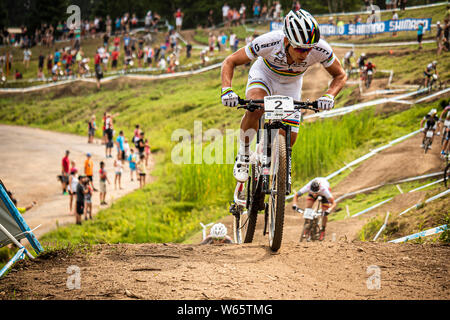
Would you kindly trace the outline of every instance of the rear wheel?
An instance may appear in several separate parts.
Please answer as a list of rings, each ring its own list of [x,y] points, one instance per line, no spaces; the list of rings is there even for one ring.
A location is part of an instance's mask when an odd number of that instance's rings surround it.
[[[450,162],[446,167],[444,171],[444,183],[447,188],[450,188]]]
[[[310,229],[309,231],[310,225],[310,220],[306,219],[305,220],[302,232],[300,238],[300,242],[307,239],[309,236]]]
[[[431,142],[432,141],[428,138],[427,137],[424,143],[424,150],[425,154],[426,154],[429,148]]]
[[[271,193],[269,199],[269,213],[268,211],[269,219],[269,245],[272,251],[277,251],[281,246],[282,238],[283,234],[284,216],[286,189],[286,142],[285,137],[278,133],[274,140],[273,138],[272,151],[272,158],[270,170],[270,187]]]

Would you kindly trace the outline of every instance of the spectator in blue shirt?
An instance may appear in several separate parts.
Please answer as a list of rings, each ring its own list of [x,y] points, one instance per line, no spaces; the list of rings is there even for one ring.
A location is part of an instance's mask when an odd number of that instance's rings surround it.
[[[423,32],[424,24],[422,21],[420,24],[419,22],[417,34],[417,38],[419,45],[419,49],[422,49],[422,44]]]
[[[118,160],[122,160],[122,164],[125,160],[125,155],[124,140],[125,140],[123,131],[120,131],[119,135],[116,140],[118,152]]]

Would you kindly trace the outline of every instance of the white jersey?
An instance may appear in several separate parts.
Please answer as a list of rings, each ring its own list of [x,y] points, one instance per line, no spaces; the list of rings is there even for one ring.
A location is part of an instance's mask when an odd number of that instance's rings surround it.
[[[299,191],[300,194],[310,193],[311,191],[311,185],[313,181],[315,181],[319,182],[320,186],[320,188],[318,194],[323,197],[324,197],[328,200],[329,200],[333,197],[330,190],[330,185],[328,181],[324,178],[319,177],[321,178],[316,178],[312,180]]]
[[[245,52],[250,60],[258,59],[257,63],[263,65],[275,74],[287,77],[295,77],[302,76],[310,66],[316,63],[320,63],[326,68],[331,66],[336,58],[330,46],[325,40],[321,39],[308,55],[305,61],[298,63],[288,64],[285,49],[284,40],[285,36],[282,30],[277,30],[261,35],[255,39],[245,47]]]

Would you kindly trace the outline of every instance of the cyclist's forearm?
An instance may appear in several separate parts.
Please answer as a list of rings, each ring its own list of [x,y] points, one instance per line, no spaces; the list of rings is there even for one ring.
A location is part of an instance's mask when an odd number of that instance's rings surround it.
[[[225,60],[222,65],[221,73],[222,87],[223,88],[232,86],[232,81],[234,73],[234,70],[236,66],[230,59],[225,59]]]
[[[329,94],[333,95],[335,98],[337,95],[342,89],[345,85],[347,78],[346,74],[344,72],[344,74],[334,77],[326,93]]]

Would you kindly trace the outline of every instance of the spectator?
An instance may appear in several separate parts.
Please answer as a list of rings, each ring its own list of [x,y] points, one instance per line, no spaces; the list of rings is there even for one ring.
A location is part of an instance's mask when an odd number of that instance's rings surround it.
[[[145,156],[141,155],[140,156],[138,164],[138,168],[139,178],[140,188],[142,189],[145,185],[146,172],[145,169]]]
[[[253,16],[259,24],[259,21],[261,13],[261,5],[259,1],[260,0],[255,0],[255,1],[253,5]]]
[[[109,185],[110,183],[110,182],[107,176],[107,172],[105,169],[105,164],[102,160],[100,163],[100,168],[99,172],[100,178],[100,204],[103,205],[107,205],[106,201],[106,194],[107,192],[106,187],[106,183],[107,181]]]
[[[23,63],[25,67],[25,69],[28,69],[29,67],[30,61],[30,57],[31,59],[32,54],[31,50],[28,48],[27,47],[24,51],[24,58]]]
[[[188,41],[186,45],[186,58],[188,58],[188,60],[191,56],[192,45],[191,45],[189,41]]]
[[[261,17],[263,21],[266,21],[267,19],[268,13],[268,9],[266,4],[263,4],[262,8],[261,9]],[[260,20],[258,20],[258,25],[260,22]]]
[[[239,10],[240,20],[241,18],[240,22],[241,24],[245,24],[246,18],[246,7],[244,3],[241,3],[241,5]]]
[[[214,13],[213,9],[210,9],[209,11],[207,20],[208,24],[208,28],[213,28],[215,27],[214,20]]]
[[[450,33],[449,35],[450,25],[450,19],[448,18],[446,18],[444,22],[445,23],[444,30],[444,40],[443,38],[444,44],[444,50],[446,51],[450,51],[449,39]]]
[[[436,35],[437,51],[437,55],[440,55],[441,52],[443,47],[444,31],[440,24],[439,20],[436,24]]]
[[[12,192],[7,190],[8,191],[6,191],[11,200],[16,208],[19,212],[19,213],[23,215],[23,214],[31,209],[38,204],[37,203],[36,201],[31,201],[33,202],[29,205],[25,207],[18,207],[17,204],[17,200]]]
[[[230,47],[234,53],[236,50],[236,42],[237,38],[235,33],[233,31],[230,35]]]
[[[117,47],[116,46],[111,54],[111,61],[112,59],[111,68],[114,70],[118,69],[117,68],[118,60],[118,56],[119,58],[120,53]]]
[[[22,73],[18,70],[16,68],[15,77],[16,80],[23,79],[23,77]]]
[[[116,191],[117,189],[117,184],[119,185],[119,189],[122,190],[121,183],[121,178],[123,170],[123,166],[121,161],[115,160],[114,159],[114,165],[115,173],[114,186]]]
[[[135,173],[135,176],[137,180],[136,171],[136,154],[134,153],[134,149],[131,149],[128,158],[129,165],[130,171],[130,175],[131,181],[135,181],[133,179],[133,173]]]
[[[93,162],[91,158],[92,157],[90,153],[87,153],[87,157],[84,164],[84,172],[92,187],[94,191],[98,191],[96,190],[93,184]]]
[[[422,44],[423,32],[424,24],[422,21],[420,24],[419,22],[417,34],[417,39],[419,46],[418,50],[419,49],[422,49]]]
[[[38,61],[38,74],[37,76],[39,79],[44,78],[43,69],[44,68],[45,56],[44,56],[41,51],[39,54]]]
[[[144,132],[141,131],[140,134],[139,139],[135,139],[135,145],[139,153],[139,156],[143,158],[144,158],[145,146],[144,136]]]
[[[153,21],[152,12],[150,11],[148,11],[144,20],[146,21],[144,22],[146,31],[149,32],[151,27],[152,19]]]
[[[94,59],[95,69],[95,73],[97,81],[96,81],[98,91],[100,88],[101,84],[100,82],[103,77],[103,73],[101,65],[102,60],[101,58],[100,51],[99,53],[100,48],[98,48],[97,52]]]
[[[182,27],[182,22],[184,15],[184,14],[179,7],[176,12],[174,14],[175,19],[176,23],[176,28],[177,32],[180,32]]]
[[[148,140],[149,139],[145,139],[145,146],[144,144],[145,150],[145,165],[148,169],[148,162],[151,152],[150,146]]]
[[[105,120],[105,133],[107,138],[106,147],[106,158],[112,158],[113,139],[113,117],[109,114],[107,114]]]
[[[396,21],[396,19],[397,21],[399,17],[398,16],[397,10],[396,12],[395,10],[392,18],[392,20]],[[397,36],[397,32],[393,32],[393,37],[396,37]]]
[[[130,147],[128,141],[127,137],[126,139],[125,137],[124,145],[125,159],[128,159],[128,155],[130,154]]]
[[[96,127],[95,118],[96,120],[95,115],[93,115],[90,120],[88,124],[88,142],[89,144],[93,143],[93,142],[95,135]]]
[[[120,130],[119,135],[116,140],[118,153],[117,160],[121,161],[123,163],[125,160],[125,155],[124,142],[125,140],[123,131],[121,131]]]
[[[67,186],[69,179],[70,161],[69,157],[70,151],[68,150],[66,150],[65,155],[62,160],[61,178],[62,188],[63,192],[62,190],[63,195],[67,195]]]
[[[401,2],[400,7],[401,10],[405,10],[407,2],[407,0],[401,0],[398,2]]]
[[[81,217],[84,213],[85,209],[85,202],[84,189],[85,187],[88,183],[88,178],[84,176],[79,176],[79,181],[76,188],[76,223],[77,225],[81,225]]]
[[[301,3],[300,5],[299,1],[293,1],[292,9],[293,11],[297,11],[301,9]]]
[[[69,193],[70,197],[69,206],[69,214],[72,214],[72,206],[74,197],[76,197],[76,189],[79,181],[77,175],[78,171],[76,168],[72,168],[70,172],[70,174],[68,184]]]
[[[84,200],[85,206],[85,210],[84,214],[85,216],[85,220],[88,220],[88,215],[90,220],[91,218],[92,220],[92,195],[93,191],[89,183],[84,186],[84,195],[85,199]]]
[[[228,15],[230,8],[226,2],[225,2],[223,6],[222,7],[222,13],[224,26],[226,27],[230,26],[228,24]]]

